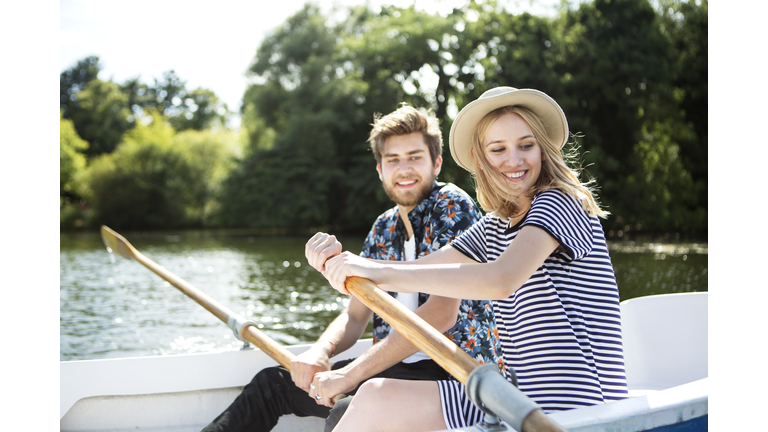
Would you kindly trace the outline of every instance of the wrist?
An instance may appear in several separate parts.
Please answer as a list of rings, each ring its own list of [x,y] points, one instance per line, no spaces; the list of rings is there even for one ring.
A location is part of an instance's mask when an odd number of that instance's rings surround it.
[[[321,339],[316,342],[316,345],[320,345],[321,347],[326,353],[329,359],[335,355],[336,353],[336,344],[331,341],[327,339]]]
[[[347,379],[357,384],[369,377],[362,369],[363,369],[359,363],[353,362],[336,371]]]
[[[396,276],[398,270],[392,266],[387,264],[382,264],[377,268],[376,275],[376,283],[382,290],[389,291],[393,291],[393,286],[390,282],[391,278],[390,279],[391,274]],[[398,287],[398,292],[410,292],[408,291],[404,291],[402,287]]]

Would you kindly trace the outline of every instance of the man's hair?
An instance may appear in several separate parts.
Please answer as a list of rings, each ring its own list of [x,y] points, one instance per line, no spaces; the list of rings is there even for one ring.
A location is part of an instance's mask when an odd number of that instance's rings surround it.
[[[401,107],[389,114],[382,117],[380,113],[375,114],[373,126],[368,140],[377,162],[381,164],[386,139],[392,136],[405,135],[418,132],[422,134],[429,151],[433,165],[438,157],[442,155],[442,136],[438,120],[434,114],[429,111],[418,110],[403,103]]]

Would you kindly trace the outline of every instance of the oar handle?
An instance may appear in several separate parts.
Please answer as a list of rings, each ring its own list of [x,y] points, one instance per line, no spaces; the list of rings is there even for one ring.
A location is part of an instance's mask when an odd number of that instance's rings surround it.
[[[195,287],[146,257],[137,250],[122,236],[106,226],[101,226],[101,233],[102,238],[107,248],[127,259],[134,259],[165,280],[206,309],[225,323],[229,323],[230,318],[240,316]],[[290,362],[295,358],[293,354],[264,333],[252,325],[245,325],[242,329],[240,336],[264,352],[286,369],[290,370]],[[347,396],[342,393],[331,398],[334,403]]]
[[[465,383],[472,370],[480,364],[425,321],[378,287],[369,280],[358,277],[348,277],[345,283],[346,289],[394,328],[408,340],[423,351],[460,382]]]

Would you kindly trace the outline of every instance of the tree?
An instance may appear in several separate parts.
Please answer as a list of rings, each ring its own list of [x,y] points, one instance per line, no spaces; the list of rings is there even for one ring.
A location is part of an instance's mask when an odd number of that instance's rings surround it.
[[[706,230],[707,224],[708,189],[708,58],[708,0],[698,1],[669,0],[660,2],[660,11],[662,31],[672,40],[672,51],[669,60],[673,68],[673,81],[675,101],[680,108],[680,124],[686,126],[673,128],[669,132],[679,147],[679,158],[685,170],[690,173],[692,184],[690,191],[691,199],[687,200],[688,220],[683,224],[691,229]]]
[[[76,106],[76,96],[79,91],[83,90],[88,83],[97,78],[102,67],[97,56],[89,56],[79,61],[73,66],[60,74],[60,109],[64,112],[66,117],[67,112],[70,107]]]
[[[221,128],[226,127],[226,119],[228,112],[227,106],[221,102],[214,92],[210,90],[202,88],[197,88],[186,95],[180,102],[172,112],[178,113],[170,118],[171,123],[178,131],[189,130],[195,130],[200,131],[216,127]]]
[[[174,129],[181,131],[189,129],[201,131],[213,127],[225,128],[228,112],[227,106],[221,102],[214,92],[208,89],[200,88],[190,91],[186,88],[186,84],[172,69],[163,73],[162,79],[155,79],[152,85],[140,84],[137,79],[129,80],[123,87],[130,99],[129,105],[137,116],[141,116],[142,111],[154,108],[166,115]]]
[[[459,47],[462,36],[461,11],[456,11],[446,17],[433,15],[410,8],[389,7],[382,7],[380,14],[376,14],[367,9],[358,8],[351,11],[352,19],[347,19],[340,30],[343,37],[339,55],[345,66],[344,70],[356,73],[367,86],[364,108],[370,113],[389,113],[405,102],[415,107],[432,110],[439,120],[444,138],[447,142],[450,126],[449,105],[455,102],[462,90],[463,62]],[[472,187],[468,174],[455,163],[446,152],[439,180],[452,182],[468,190]]]
[[[83,153],[88,149],[88,143],[79,137],[73,125],[72,121],[63,118],[63,112],[60,110],[60,206],[62,207],[67,203],[78,200],[81,195],[78,183],[78,175],[86,168],[86,159]]]
[[[306,227],[330,224],[356,229],[370,220],[369,215],[379,209],[357,206],[349,198],[350,188],[359,183],[371,183],[376,179],[372,157],[368,165],[370,174],[348,175],[347,169],[352,161],[368,152],[365,143],[365,111],[361,108],[365,86],[354,73],[346,74],[338,72],[343,66],[335,57],[337,38],[334,28],[326,26],[327,18],[321,15],[315,6],[307,5],[263,41],[250,68],[250,73],[263,83],[251,86],[245,95],[243,124],[252,140],[248,155],[227,181],[227,194],[222,199],[222,222],[231,226],[270,227]]]
[[[470,97],[463,105],[477,98],[486,90],[499,86],[512,86],[518,88],[535,88],[546,92],[558,101],[561,88],[561,77],[557,71],[565,49],[565,41],[558,35],[551,20],[547,18],[538,17],[525,13],[519,15],[509,14],[492,1],[481,6],[471,3],[464,15],[473,13],[476,19],[463,23],[464,29],[460,36],[458,47],[465,47],[456,54],[462,61],[461,67],[465,72],[464,83],[469,77],[474,84],[469,91]]]
[[[671,135],[679,131],[679,137],[687,135],[685,123],[680,120],[680,108],[674,97],[673,41],[664,34],[659,17],[647,0],[596,0],[592,3],[581,4],[577,10],[564,13],[557,24],[564,41],[569,41],[558,69],[563,77],[563,97],[559,100],[568,116],[571,130],[583,134],[580,142],[590,174],[596,176],[601,188],[602,201],[613,214],[607,224],[609,230],[624,231],[676,229],[683,230],[688,214],[683,210],[687,205],[691,183],[690,173],[679,163],[679,141]]]
[[[120,86],[110,81],[105,82],[98,79],[93,79],[85,87],[76,94],[76,106],[71,106],[67,112],[80,136],[90,144],[85,154],[90,158],[106,153],[112,152],[120,141],[123,134],[133,126],[130,110],[127,105],[128,98],[121,90]]]
[[[85,153],[88,158],[113,150],[119,141],[121,135],[133,125],[125,98],[120,87],[110,81],[105,82],[97,79],[102,67],[97,56],[89,56],[79,61],[73,66],[60,74],[60,106],[63,118],[71,120],[78,135],[90,144]]]
[[[123,133],[135,126],[136,119],[144,117],[146,111],[156,108],[166,115],[174,128],[178,131],[190,129],[200,131],[211,128],[226,128],[229,111],[226,104],[222,103],[213,91],[201,87],[190,91],[186,89],[186,83],[172,70],[165,72],[161,79],[155,79],[151,85],[143,83],[137,78],[131,78],[121,85],[108,81],[102,81],[97,78],[101,68],[98,57],[92,56],[79,61],[75,66],[61,73],[60,78],[61,108],[64,118],[71,119],[79,135],[91,144],[86,152],[89,158],[114,151]]]
[[[156,111],[149,110],[151,121],[147,124],[142,121],[133,129],[126,133],[122,142],[113,153],[100,156],[93,161],[86,172],[89,200],[92,204],[94,222],[122,228],[179,228],[200,227],[207,223],[216,207],[215,196],[221,181],[238,147],[235,137],[229,131],[211,132],[186,131],[177,134],[164,117]]]
[[[220,221],[229,226],[305,228],[318,225],[354,231],[367,229],[367,222],[391,204],[381,189],[366,141],[374,113],[388,113],[404,102],[436,111],[447,142],[452,114],[488,89],[500,85],[539,88],[555,98],[564,109],[574,136],[571,145],[580,148],[584,182],[596,176],[601,202],[613,215],[604,223],[610,237],[625,231],[671,231],[695,234],[706,233],[706,78],[706,1],[661,0],[658,12],[647,0],[596,0],[573,8],[565,1],[555,19],[506,13],[495,1],[471,2],[446,16],[432,15],[409,8],[383,7],[379,13],[361,6],[348,9],[338,21],[330,20],[309,4],[269,35],[259,48],[249,71],[255,82],[245,93],[241,113],[249,148],[225,183]],[[446,153],[440,178],[472,191],[472,181]]]

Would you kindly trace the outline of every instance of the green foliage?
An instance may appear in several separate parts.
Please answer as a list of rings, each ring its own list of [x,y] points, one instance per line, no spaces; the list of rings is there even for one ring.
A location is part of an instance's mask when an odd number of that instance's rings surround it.
[[[162,79],[154,79],[154,85],[149,86],[141,84],[136,80],[128,81],[124,87],[132,97],[133,101],[130,105],[135,112],[140,114],[142,110],[157,109],[168,117],[170,124],[178,131],[190,129],[201,131],[213,127],[222,128],[226,126],[226,121],[229,110],[210,89],[199,88],[190,91],[186,87],[186,82],[176,75],[174,71],[170,70],[164,73]]]
[[[662,30],[672,42],[671,62],[673,70],[673,83],[676,95],[675,104],[680,107],[678,122],[689,127],[680,128],[685,131],[692,129],[692,133],[683,134],[677,133],[679,128],[674,128],[670,132],[680,147],[680,158],[685,169],[691,175],[695,191],[690,208],[707,209],[708,135],[708,0],[701,0],[699,5],[692,1],[668,0],[661,2],[661,22]],[[697,226],[706,227],[706,210],[704,210],[703,226],[700,221]]]
[[[112,152],[120,141],[123,134],[133,126],[130,120],[131,112],[127,106],[127,96],[123,93],[118,85],[110,81],[105,82],[96,78],[88,82],[86,86],[76,94],[77,105],[69,108],[66,115],[71,119],[79,135],[90,144],[85,154],[90,157]]]
[[[63,206],[68,202],[76,200],[81,196],[79,183],[79,176],[86,166],[86,158],[82,153],[88,149],[88,143],[79,137],[71,121],[63,118],[63,114],[60,110],[60,205]]]
[[[558,68],[564,54],[564,45],[549,19],[533,16],[527,13],[520,15],[512,15],[498,8],[481,7],[476,6],[469,8],[477,13],[477,21],[468,22],[462,36],[464,45],[471,40],[472,51],[464,54],[464,70],[476,72],[470,75],[474,84],[470,93],[472,97],[463,104],[470,102],[488,89],[502,85],[511,85],[518,88],[555,89],[560,87],[560,76]]]
[[[224,175],[237,151],[237,141],[231,132],[191,131],[177,133],[163,116],[151,111],[152,122],[147,124],[140,123],[125,135],[123,141],[113,153],[96,158],[89,167],[86,174],[90,201],[93,205],[93,219],[95,223],[105,223],[117,228],[171,228],[203,226],[215,209],[214,196]]]
[[[217,131],[225,128],[228,111],[211,90],[186,90],[186,83],[171,70],[149,85],[134,79],[119,85],[98,80],[98,57],[86,58],[61,75],[62,117],[71,119],[78,134],[91,145],[82,150],[92,158],[103,154],[87,169],[95,217],[133,227],[170,227],[207,225],[264,228],[324,228],[348,231],[367,231],[373,218],[392,205],[381,188],[367,141],[374,113],[389,113],[403,103],[434,111],[440,120],[446,147],[453,118],[460,108],[497,85],[540,89],[555,98],[565,110],[584,169],[584,180],[596,177],[601,202],[612,214],[604,224],[609,234],[671,231],[699,236],[707,233],[707,41],[708,1],[675,0],[607,0],[576,4],[563,1],[555,18],[509,13],[496,0],[471,1],[446,16],[387,5],[377,12],[364,5],[336,11],[331,19],[310,3],[264,38],[249,69],[253,84],[245,91],[241,113],[242,154],[234,135]],[[473,192],[470,176],[455,164],[446,148],[441,178]],[[138,121],[155,109],[167,118],[145,126]]]
[[[389,113],[402,102],[434,110],[440,118],[446,141],[452,118],[448,113],[451,104],[457,110],[498,84],[541,89],[560,102],[567,114],[586,168],[584,181],[595,176],[601,188],[601,201],[614,215],[605,223],[614,233],[638,230],[675,230],[688,233],[706,233],[706,164],[702,157],[702,132],[706,130],[706,118],[700,114],[706,91],[706,67],[701,54],[706,51],[706,1],[702,8],[691,2],[668,3],[662,13],[655,11],[647,0],[597,0],[574,9],[564,6],[555,19],[509,14],[494,1],[472,2],[446,16],[432,15],[409,8],[383,7],[379,13],[357,6],[335,25],[312,5],[291,17],[261,44],[250,70],[260,84],[250,87],[244,96],[243,123],[249,138],[249,152],[226,182],[224,205],[227,225],[252,227],[330,225],[350,230],[366,229],[369,217],[390,205],[382,191],[365,144],[369,126],[358,122],[376,112]],[[441,179],[471,190],[470,177],[446,155]]]
[[[79,61],[73,66],[60,74],[60,109],[65,112],[71,107],[77,107],[76,96],[79,91],[83,90],[88,83],[97,78],[101,68],[98,56],[90,56]]]
[[[706,141],[701,141],[693,131],[707,124],[706,115],[694,119],[695,126],[688,120],[679,99],[675,81],[678,74],[706,76],[706,62],[690,63],[691,69],[683,72],[678,65],[680,52],[674,48],[678,42],[670,33],[668,25],[646,0],[596,0],[592,3],[582,3],[578,9],[564,12],[554,23],[566,46],[554,67],[563,78],[562,83],[549,93],[561,103],[568,117],[570,130],[584,135],[580,142],[590,174],[596,177],[601,188],[602,202],[613,214],[605,224],[613,231],[658,231],[671,230],[688,233],[706,233],[706,201],[692,196],[706,193],[706,176],[694,177],[693,165],[698,173],[706,173],[706,161],[698,157],[693,164],[685,162],[690,153],[706,155]],[[695,82],[693,86],[704,91],[704,104],[696,106],[706,110],[706,79]]]
[[[136,119],[146,116],[145,112],[155,109],[167,116],[171,125],[178,131],[190,130],[225,129],[230,114],[226,105],[210,89],[198,88],[190,91],[186,89],[186,84],[171,70],[164,73],[161,79],[155,79],[152,85],[142,83],[136,78],[127,80],[123,85],[97,79],[101,68],[98,57],[93,56],[83,59],[60,75],[61,108],[64,118],[71,119],[78,134],[90,144],[86,154],[89,158],[113,152],[124,133],[135,126]]]
[[[623,230],[647,230],[659,232],[669,228],[683,232],[687,226],[701,224],[700,215],[690,214],[687,209],[694,194],[681,194],[680,191],[692,191],[694,186],[689,172],[685,170],[679,157],[679,146],[674,142],[672,130],[675,126],[674,122],[668,120],[661,122],[643,124],[642,137],[634,148],[636,160],[641,161],[641,167],[626,178],[625,194],[634,197],[635,202],[644,203],[635,207],[636,212],[632,219],[617,221],[635,225],[625,225]]]
[[[368,131],[366,119],[369,115],[364,107],[365,99],[360,97],[367,88],[355,73],[343,74],[344,64],[335,56],[337,39],[315,7],[308,6],[291,18],[262,44],[250,69],[264,83],[251,86],[244,97],[243,125],[252,140],[247,155],[225,184],[220,220],[227,226],[270,227],[309,227],[329,224],[355,230],[367,225],[383,208],[376,205],[375,196],[361,197],[349,194],[362,182],[376,185],[375,162],[365,143]],[[363,175],[354,178],[346,175],[353,164],[357,173],[362,156],[367,156],[368,163]],[[364,206],[354,204],[360,199],[364,202]]]
[[[78,203],[68,202],[64,202],[60,209],[60,230],[69,230],[83,227],[87,222],[86,220],[88,215],[87,208]]]

